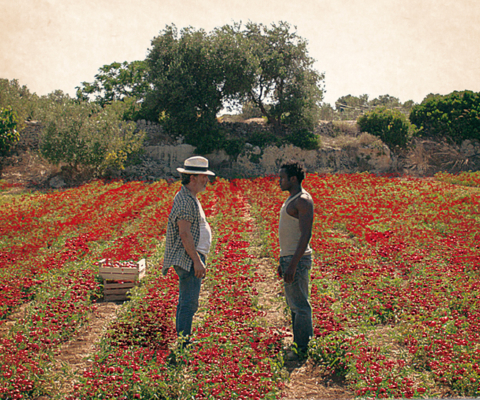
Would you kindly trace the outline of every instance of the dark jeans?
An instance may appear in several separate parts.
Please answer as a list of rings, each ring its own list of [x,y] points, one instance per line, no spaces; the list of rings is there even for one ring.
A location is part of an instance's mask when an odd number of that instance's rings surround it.
[[[308,350],[308,344],[310,339],[313,335],[312,318],[312,309],[308,299],[309,293],[309,276],[312,263],[312,259],[311,255],[306,255],[301,258],[297,266],[293,282],[291,283],[284,283],[285,293],[287,303],[291,311],[293,332],[294,336],[294,341],[300,351],[305,352]],[[280,266],[284,275],[293,256],[280,257]]]
[[[179,296],[176,314],[176,327],[177,335],[187,336],[191,335],[192,320],[194,315],[198,309],[199,301],[199,297],[202,279],[195,277],[195,273],[193,265],[192,265],[189,272],[178,266],[173,266],[179,278]],[[199,252],[200,259],[205,263],[205,256]]]

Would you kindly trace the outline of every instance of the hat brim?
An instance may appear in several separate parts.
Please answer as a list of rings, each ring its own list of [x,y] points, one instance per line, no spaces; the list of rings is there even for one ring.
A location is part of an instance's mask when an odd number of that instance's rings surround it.
[[[184,174],[200,174],[204,175],[215,176],[215,173],[211,171],[208,170],[204,171],[197,171],[189,170],[182,168],[177,168],[177,171]]]

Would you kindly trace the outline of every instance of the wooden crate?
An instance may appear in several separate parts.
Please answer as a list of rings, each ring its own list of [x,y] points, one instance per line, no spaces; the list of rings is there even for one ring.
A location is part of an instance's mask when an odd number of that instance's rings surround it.
[[[146,260],[142,258],[135,267],[122,267],[120,262],[119,265],[114,267],[105,265],[106,260],[99,261],[99,273],[103,279],[104,289],[104,301],[122,301],[127,299],[127,293],[146,275]]]

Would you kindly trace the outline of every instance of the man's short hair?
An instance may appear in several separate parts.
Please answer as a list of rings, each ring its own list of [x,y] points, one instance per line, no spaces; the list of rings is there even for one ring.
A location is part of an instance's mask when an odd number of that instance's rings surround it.
[[[284,163],[281,167],[281,169],[284,169],[289,179],[290,177],[296,176],[299,183],[300,183],[304,180],[306,171],[302,163],[295,161],[289,161]]]
[[[181,181],[182,185],[188,185],[190,182],[191,174],[186,174],[182,173],[181,176]]]

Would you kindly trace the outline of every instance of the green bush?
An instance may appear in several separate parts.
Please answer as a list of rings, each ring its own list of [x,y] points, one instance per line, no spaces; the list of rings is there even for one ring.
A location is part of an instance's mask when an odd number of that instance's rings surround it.
[[[100,176],[108,170],[114,170],[123,169],[129,155],[140,151],[143,142],[144,132],[134,133],[136,127],[134,123],[127,123],[122,120],[126,105],[121,102],[117,102],[103,108],[95,104],[79,103],[63,98],[52,104],[45,116],[44,123],[45,127],[41,135],[40,150],[43,157],[55,165],[64,164],[73,174],[81,172],[86,173],[92,176]]]
[[[413,134],[414,128],[409,122],[404,114],[396,110],[388,109],[385,107],[377,107],[376,109],[366,113],[357,119],[357,123],[361,131],[369,133],[380,138],[387,146],[392,147],[398,146],[401,147],[405,147]]]
[[[247,142],[253,145],[258,147],[263,148],[269,145],[277,146],[281,145],[281,139],[273,133],[269,131],[258,131],[248,135]]]
[[[240,153],[244,150],[245,146],[245,140],[241,138],[231,138],[233,139],[229,139],[225,140],[224,145],[223,144],[224,149],[227,154],[228,155],[236,159]]]
[[[304,128],[305,129],[300,129],[293,132],[286,136],[286,142],[306,150],[312,150],[320,148],[320,137],[313,132],[309,130]]]
[[[197,124],[188,130],[184,131],[183,130],[186,142],[196,147],[196,154],[209,154],[217,150],[224,149],[225,144],[226,142],[224,130],[218,125],[212,124],[202,119],[198,119]]]
[[[0,156],[5,156],[18,141],[19,139],[19,134],[17,130],[18,117],[15,111],[14,112],[10,106],[6,108],[0,108]]]
[[[460,142],[466,139],[475,139],[480,140],[480,93],[475,93],[471,91],[456,91],[446,95],[429,95],[419,105],[415,105],[412,109],[409,117],[410,121],[419,128],[419,135],[431,137],[446,137],[456,142]]]

